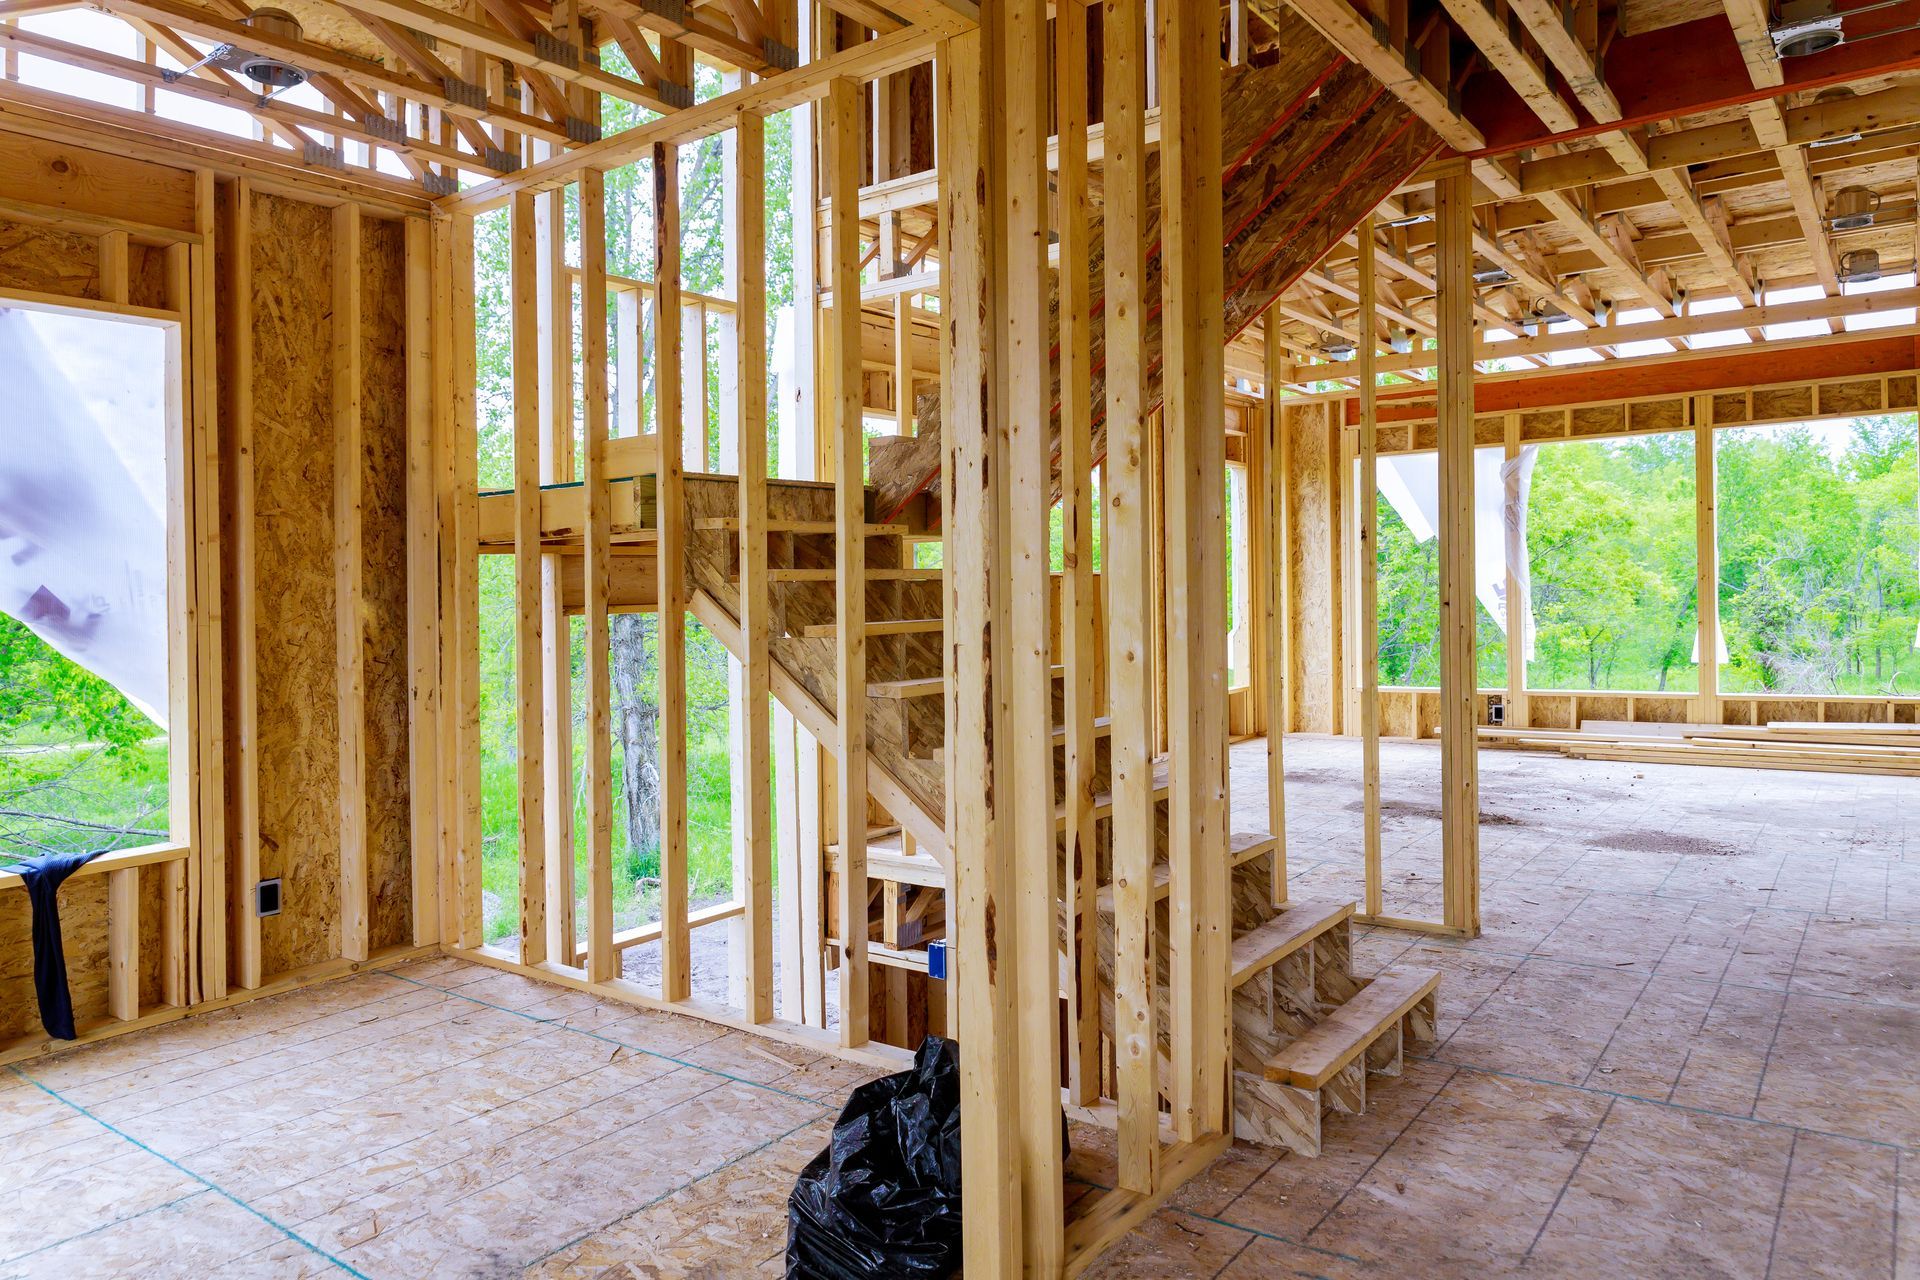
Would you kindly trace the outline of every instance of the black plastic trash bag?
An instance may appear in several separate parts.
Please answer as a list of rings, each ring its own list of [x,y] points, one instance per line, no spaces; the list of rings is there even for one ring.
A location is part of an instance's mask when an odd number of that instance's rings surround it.
[[[920,1045],[913,1069],[856,1088],[834,1127],[831,1144],[804,1168],[790,1198],[786,1280],[887,1280],[898,1277],[946,1277],[958,1273],[961,1261],[961,1166],[958,1050],[953,1041],[929,1036]]]

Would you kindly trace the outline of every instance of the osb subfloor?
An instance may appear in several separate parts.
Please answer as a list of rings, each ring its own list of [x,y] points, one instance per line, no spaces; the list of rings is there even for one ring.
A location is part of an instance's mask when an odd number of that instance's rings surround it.
[[[1599,763],[1491,751],[1483,755],[1484,937],[1462,944],[1373,931],[1355,943],[1361,972],[1398,960],[1443,968],[1438,1044],[1375,1091],[1370,1114],[1329,1118],[1325,1157],[1312,1161],[1241,1146],[1190,1186],[1098,1268],[1104,1276],[1920,1277],[1920,861],[1920,785],[1909,780]],[[0,1073],[0,1276],[631,1276],[779,1274],[786,1190],[826,1137],[839,1100],[868,1073],[738,1033],[620,1006],[464,963],[434,959],[232,1009]],[[1295,895],[1358,894],[1358,748],[1348,741],[1290,738],[1289,833]],[[1388,906],[1404,914],[1437,914],[1437,759],[1430,745],[1385,745]],[[1263,745],[1234,749],[1236,827],[1264,825]],[[1075,1187],[1105,1181],[1104,1134],[1075,1128]]]

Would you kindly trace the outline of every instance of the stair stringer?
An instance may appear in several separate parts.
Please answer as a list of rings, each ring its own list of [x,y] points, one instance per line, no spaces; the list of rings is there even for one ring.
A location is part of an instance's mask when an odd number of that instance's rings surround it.
[[[738,660],[746,657],[740,626],[738,588],[731,580],[734,570],[734,534],[698,528],[701,519],[737,515],[738,479],[730,476],[685,476],[687,588],[691,611]],[[951,876],[951,858],[944,828],[944,774],[927,762],[909,758],[901,725],[868,701],[869,791]],[[838,751],[840,742],[832,642],[783,634],[778,626],[770,642],[770,692],[781,705],[830,751]],[[769,507],[772,518],[831,520],[833,515],[834,487],[814,482],[769,481]],[[811,606],[831,619],[832,583],[780,587],[778,595],[817,594]],[[830,539],[820,535],[818,544],[800,549],[831,565]],[[775,618],[807,609],[807,602],[776,602]]]

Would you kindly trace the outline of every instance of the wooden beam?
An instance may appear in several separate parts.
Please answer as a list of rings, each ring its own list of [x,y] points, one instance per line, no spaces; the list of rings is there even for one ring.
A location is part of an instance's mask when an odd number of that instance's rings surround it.
[[[687,922],[689,879],[687,818],[686,589],[682,439],[682,329],[673,319],[681,315],[681,226],[677,144],[662,142],[653,148],[655,324],[655,408],[660,457],[656,487],[659,533],[657,548],[660,611],[658,645],[660,671],[661,839],[662,998],[671,1002],[691,996],[690,942]]]
[[[541,650],[545,791],[554,801],[545,806],[547,955],[550,960],[567,965],[579,964],[575,860],[572,636],[564,598],[562,557],[549,551],[540,558]],[[573,273],[568,264],[566,191],[542,193],[535,210],[538,263],[538,308],[542,323],[539,368],[540,443],[539,480],[543,486],[576,481],[575,449]]]
[[[1721,720],[1718,652],[1720,644],[1719,587],[1717,528],[1717,487],[1712,395],[1693,396],[1691,403],[1694,421],[1695,535],[1696,557],[1696,643],[1699,653],[1695,720],[1711,725]]]
[[[588,863],[587,978],[596,985],[618,977],[621,963],[613,942],[611,715],[610,635],[608,609],[611,507],[607,461],[608,423],[606,372],[607,251],[604,174],[590,167],[579,172],[580,212],[584,466],[582,479],[587,501],[587,521],[583,535],[584,581],[586,740],[584,770],[589,814]]]
[[[136,1020],[140,1015],[140,980],[139,870],[134,867],[122,867],[107,873],[107,999],[109,1015],[123,1022]]]
[[[250,991],[262,982],[261,925],[254,898],[260,874],[260,824],[257,661],[257,530],[254,497],[253,382],[252,186],[245,178],[226,187],[227,287],[221,314],[229,327],[223,381],[233,510],[231,516],[234,597],[229,606],[234,700],[229,781],[233,798],[230,834],[228,906],[233,957],[229,981]]]
[[[512,387],[512,460],[514,523],[514,681],[516,692],[517,786],[520,957],[527,964],[540,964],[548,958],[547,899],[546,741],[541,594],[541,507],[540,464],[543,429],[538,393],[540,368],[539,258],[534,194],[517,193],[511,207],[509,305]]]
[[[565,183],[579,164],[613,169],[641,158],[662,142],[689,143],[727,131],[740,110],[770,114],[826,97],[832,83],[841,77],[861,81],[908,68],[926,61],[943,30],[915,26],[806,63],[801,67],[577,148],[554,160],[537,163],[513,174],[481,184],[439,202],[444,209],[475,213],[503,205],[514,190],[526,187],[542,191]],[[140,3],[157,3],[161,0],[136,0]]]
[[[1436,183],[1436,220],[1439,232],[1439,441],[1442,842],[1445,924],[1475,936],[1479,931],[1476,615],[1473,539],[1474,471],[1471,203],[1471,180],[1462,174]]]
[[[1360,224],[1358,239],[1362,330],[1367,335],[1357,354],[1360,382],[1360,416],[1355,526],[1357,533],[1355,590],[1358,598],[1355,623],[1358,641],[1355,652],[1358,681],[1358,727],[1362,748],[1362,800],[1365,913],[1376,916],[1384,913],[1381,855],[1380,750],[1378,674],[1378,584],[1377,580],[1378,494],[1377,389],[1372,301],[1375,291],[1373,220],[1371,213]]]
[[[1001,520],[1007,611],[994,626],[992,644],[1009,641],[1006,668],[993,693],[1004,701],[1009,735],[1003,747],[1012,769],[1012,835],[1020,856],[1010,898],[1011,918],[1002,932],[1001,961],[1014,967],[1019,1031],[1015,1046],[1021,1150],[1022,1227],[1028,1271],[1052,1275],[1060,1266],[1064,1213],[1057,1132],[1060,1050],[1057,910],[1062,897],[1054,853],[1056,836],[1052,728],[1051,638],[1047,610],[1012,603],[1046,601],[1051,589],[1048,553],[1052,476],[1048,223],[1046,9],[1045,0],[1007,0],[984,16],[990,90],[989,165],[1001,180],[997,239],[1006,247],[993,286],[998,366],[995,372],[1004,504]]]
[[[1291,659],[1291,637],[1289,633],[1291,540],[1288,524],[1291,516],[1286,498],[1290,473],[1290,447],[1284,427],[1279,388],[1291,373],[1271,314],[1264,329],[1264,394],[1260,416],[1266,437],[1265,470],[1261,488],[1266,546],[1265,630],[1268,830],[1275,840],[1270,899],[1275,906],[1285,904],[1290,898],[1287,863],[1284,739],[1290,723],[1288,677]]]
[[[1061,659],[1065,667],[1065,751],[1064,778],[1068,1004],[1068,1093],[1073,1102],[1088,1106],[1100,1098],[1101,1016],[1098,977],[1098,854],[1094,819],[1096,754],[1094,617],[1099,587],[1094,578],[1091,321],[1092,305],[1089,270],[1087,130],[1088,100],[1088,19],[1084,5],[1069,3],[1057,7],[1054,31],[1055,118],[1059,139],[1055,210],[1060,263],[1058,305],[1060,471],[1064,568],[1060,590]]]
[[[333,211],[332,278],[332,388],[334,456],[333,498],[339,793],[339,886],[341,957],[362,962],[368,957],[369,903],[365,731],[365,648],[362,527],[364,471],[362,431],[361,219],[359,205],[345,202]]]
[[[1171,1105],[1174,1133],[1187,1144],[1230,1131],[1228,1082],[1231,1053],[1226,775],[1226,676],[1219,647],[1227,630],[1224,576],[1224,367],[1221,301],[1224,291],[1220,181],[1221,122],[1217,14],[1199,7],[1166,5],[1159,12],[1163,140],[1161,151],[1164,427],[1168,644],[1168,713],[1171,777],[1169,817]]]
[[[741,661],[745,711],[740,729],[744,767],[737,785],[745,786],[745,882],[740,888],[745,914],[745,1013],[755,1024],[773,1018],[773,843],[770,784],[770,638],[773,624],[768,573],[768,527],[765,315],[766,157],[764,120],[757,114],[743,113],[738,120],[734,150],[733,245],[737,274],[735,397],[739,486],[739,618],[746,649]],[[796,885],[789,892],[807,892]]]
[[[840,742],[837,754],[837,824],[843,853],[838,906],[841,921],[840,1028],[842,1045],[857,1046],[868,1040],[869,1000],[866,849],[868,827],[866,603],[864,433],[859,309],[843,307],[834,309],[831,340],[834,401],[833,471],[836,499],[835,671]],[[829,92],[826,126],[827,185],[831,196],[831,278],[835,291],[843,298],[857,295],[859,287],[858,191],[865,124],[863,90],[854,80],[838,80]]]
[[[1450,145],[1460,152],[1480,151],[1487,145],[1484,136],[1450,102],[1450,86],[1430,81],[1408,49],[1391,47],[1362,13],[1345,0],[1290,0],[1291,4],[1338,49],[1368,71]]]
[[[405,285],[404,342],[406,379],[405,514],[407,602],[408,744],[413,926],[412,937],[416,945],[433,945],[440,941],[438,844],[443,817],[438,803],[442,758],[438,726],[442,696],[438,668],[440,637],[438,546],[440,531],[436,498],[434,457],[435,425],[432,347],[433,267],[429,222],[415,218],[404,223]]]

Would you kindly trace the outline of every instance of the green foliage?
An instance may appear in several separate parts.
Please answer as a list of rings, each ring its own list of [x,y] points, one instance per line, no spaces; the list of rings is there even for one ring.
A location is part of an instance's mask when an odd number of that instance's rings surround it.
[[[616,615],[612,630],[615,927],[629,927],[658,917],[658,633],[655,615]],[[489,940],[516,933],[518,892],[518,785],[512,561],[505,556],[483,556],[480,601],[483,873]],[[732,804],[728,751],[727,652],[710,632],[690,620],[687,627],[689,889],[695,903],[731,894]],[[482,490],[512,487],[511,333],[508,318],[510,228],[504,211],[475,220],[478,470]],[[718,135],[680,149],[681,284],[690,293],[726,297],[726,139]],[[766,119],[766,333],[756,336],[771,351],[777,312],[793,298],[792,112]],[[606,173],[607,267],[614,276],[651,281],[654,273],[653,165],[649,159]],[[573,680],[575,880],[584,910],[588,826],[584,774],[586,723],[583,633],[576,618],[573,630]],[[722,417],[722,392],[735,372],[722,357],[719,314],[707,315],[705,402],[709,470],[723,471],[720,441],[734,426]],[[643,319],[638,421],[651,430],[655,406],[653,321]],[[651,117],[631,104],[603,99],[605,127],[610,134]],[[768,458],[778,459],[780,401],[769,367]],[[567,207],[568,260],[579,263],[578,188],[569,188]],[[706,99],[721,90],[717,72],[696,67],[696,97]],[[583,424],[579,360],[574,371],[576,458]],[[608,387],[616,405],[621,396],[617,363],[608,369]],[[627,71],[617,49],[605,50],[611,69]],[[699,368],[699,351],[689,342],[684,348],[688,367]],[[616,353],[611,305],[607,317],[610,360]],[[637,425],[614,420],[614,434],[629,434]],[[573,305],[576,330],[585,321],[577,294]]]
[[[0,862],[48,851],[131,847],[167,838],[168,761],[165,740],[156,726],[111,685],[55,651],[24,625],[0,615]]]
[[[1915,493],[1920,472],[1913,415],[1885,415],[1829,425],[1729,429],[1716,433],[1720,618],[1729,661],[1720,674],[1721,691],[1910,696],[1920,691],[1916,628],[1920,628],[1920,532]],[[1688,692],[1698,689],[1694,459],[1690,433],[1542,445],[1533,478],[1528,531],[1537,648],[1526,675],[1529,688]],[[1384,500],[1379,506],[1380,664],[1382,684],[1434,685],[1437,674],[1437,547],[1417,544]],[[1504,641],[1481,610],[1479,677],[1483,685],[1504,685]]]
[[[1403,520],[1384,498],[1377,498],[1378,652],[1379,683],[1383,686],[1437,687],[1439,680],[1439,563],[1438,538],[1417,542]],[[1506,640],[1492,616],[1476,602],[1477,634],[1477,681],[1483,686],[1505,684]]]

